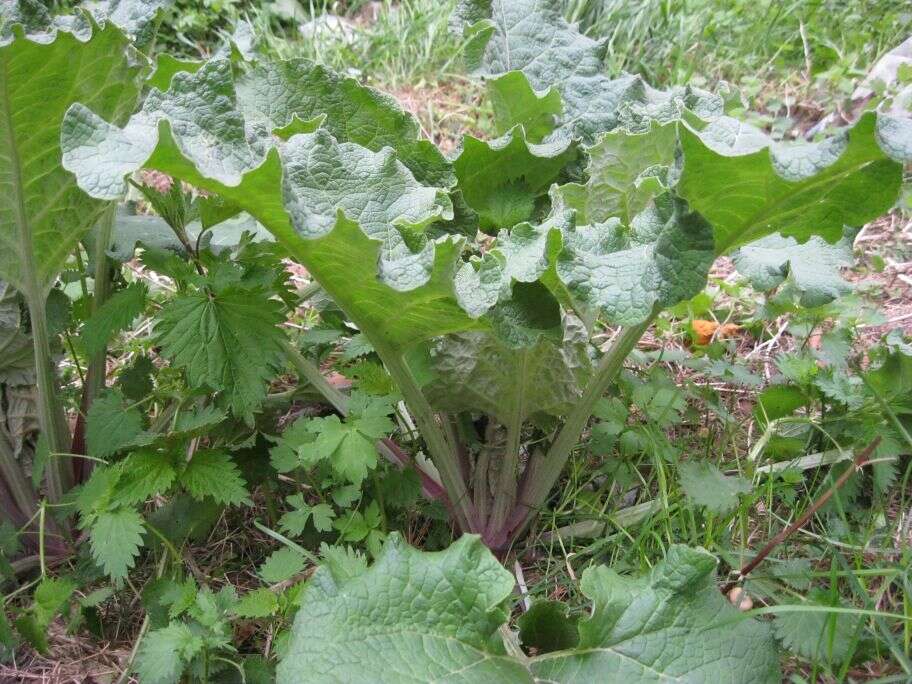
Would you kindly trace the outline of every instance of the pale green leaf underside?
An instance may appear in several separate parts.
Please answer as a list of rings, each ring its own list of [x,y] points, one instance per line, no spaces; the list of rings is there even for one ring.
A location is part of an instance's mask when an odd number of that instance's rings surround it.
[[[159,11],[173,4],[174,0],[97,0],[85,4],[94,17],[100,22],[110,21],[136,40],[143,42],[151,35],[152,23]]]
[[[65,30],[0,43],[0,197],[0,277],[24,292],[47,292],[74,247],[99,216],[105,205],[80,191],[73,176],[60,166],[61,122],[69,105],[80,101],[108,120],[120,121],[133,109],[138,95],[137,68],[130,65],[127,50],[128,41],[116,26],[109,24],[103,28],[93,27],[77,36]]]
[[[636,215],[643,211],[666,184],[659,178],[673,161],[676,142],[676,125],[650,122],[646,130],[635,132],[618,129],[600,136],[597,142],[587,149],[590,158],[587,170],[589,177],[585,186],[562,186],[557,189],[566,205],[577,209],[577,221],[582,224],[599,223],[614,217],[619,218],[623,225],[629,225]]]
[[[249,123],[258,123],[271,130],[287,127],[295,119],[307,121],[323,117],[323,127],[340,141],[353,142],[376,152],[385,147],[394,148],[397,157],[423,185],[449,187],[454,181],[450,165],[432,142],[421,138],[417,119],[402,110],[391,96],[361,85],[353,78],[342,77],[322,66],[303,59],[292,59],[278,63],[262,62],[239,80],[237,90],[240,109]]]

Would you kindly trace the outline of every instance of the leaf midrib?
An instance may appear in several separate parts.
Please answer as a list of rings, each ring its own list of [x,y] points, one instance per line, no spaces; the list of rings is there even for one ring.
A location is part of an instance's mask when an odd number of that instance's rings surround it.
[[[24,199],[21,162],[15,136],[10,99],[8,58],[0,53],[0,66],[3,76],[0,80],[0,106],[6,127],[10,167],[10,174],[13,198],[13,218],[20,241],[19,245],[22,281],[12,283],[23,290],[28,300],[38,295],[38,283],[31,251],[31,226],[28,220]]]

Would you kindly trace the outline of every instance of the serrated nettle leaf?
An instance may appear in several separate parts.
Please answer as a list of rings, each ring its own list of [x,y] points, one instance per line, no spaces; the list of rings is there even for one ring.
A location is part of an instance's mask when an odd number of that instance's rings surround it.
[[[291,578],[302,571],[305,566],[305,559],[300,553],[290,548],[281,548],[271,554],[258,570],[261,578],[269,584],[275,584]]]
[[[340,583],[363,574],[368,568],[367,560],[361,552],[350,546],[328,545],[324,542],[320,546],[320,554],[322,561],[322,565],[331,575],[335,581]]]
[[[811,661],[829,663],[835,665],[842,663],[849,653],[849,648],[856,633],[861,616],[827,612],[826,607],[843,608],[838,602],[835,606],[826,591],[815,589],[810,592],[808,601],[800,605],[807,610],[792,612],[785,612],[777,616],[774,625],[776,636],[787,650]]]
[[[142,313],[145,307],[148,290],[147,286],[141,282],[135,282],[112,295],[92,316],[86,323],[81,331],[80,338],[88,354],[93,355],[103,350],[112,337],[116,334],[130,327],[134,319]]]
[[[172,622],[168,626],[150,631],[146,636],[137,655],[136,670],[143,682],[151,684],[174,684],[178,682],[186,665],[204,646],[202,638],[194,633],[188,625],[181,622]]]
[[[41,580],[34,592],[33,602],[28,611],[19,616],[14,622],[16,629],[22,638],[40,653],[47,656],[49,648],[47,636],[47,629],[54,617],[65,608],[77,584],[68,578],[56,578],[46,577]],[[12,655],[16,645],[4,612],[0,614],[3,623],[0,627],[0,647],[10,648]]]
[[[211,405],[198,409],[180,413],[168,433],[168,437],[179,437],[183,438],[199,436],[210,430],[225,420],[227,416],[223,411]]]
[[[39,624],[45,626],[49,624],[55,615],[62,611],[76,588],[76,582],[66,577],[55,578],[45,577],[40,582],[34,592],[34,602],[32,610]]]
[[[278,326],[283,319],[281,304],[263,291],[246,289],[240,286],[231,286],[217,293],[200,290],[175,297],[160,311],[155,328],[157,339],[162,348],[162,355],[176,366],[185,370],[192,386],[205,386],[222,393],[221,399],[231,412],[249,422],[265,396],[268,382],[282,363],[282,333]]]
[[[746,245],[733,253],[733,261],[738,271],[747,278],[756,289],[764,291],[773,289],[787,281],[798,292],[802,306],[810,307],[821,306],[851,291],[853,286],[841,277],[841,269],[853,264],[853,230],[834,245],[819,237],[812,237],[802,245],[793,238],[771,235]]]
[[[214,450],[200,450],[195,453],[179,477],[180,483],[196,498],[210,497],[220,503],[237,505],[249,502],[246,485],[237,466],[227,453]]]
[[[779,418],[789,415],[799,408],[805,406],[810,399],[797,387],[784,384],[776,384],[768,387],[762,391],[758,397],[755,413],[762,425]]]
[[[538,197],[542,196],[561,170],[575,157],[576,151],[568,140],[537,144],[527,141],[525,129],[518,125],[496,140],[485,141],[469,136],[464,136],[462,149],[453,166],[463,196],[468,205],[479,215],[481,228],[485,230],[508,228],[531,217]]]
[[[643,578],[622,577],[602,565],[585,570],[581,591],[594,602],[590,618],[580,621],[577,634],[565,634],[555,644],[570,648],[523,660],[509,656],[495,634],[508,617],[507,602],[515,581],[474,536],[464,536],[445,551],[425,554],[407,546],[393,533],[372,568],[355,567],[341,574],[320,567],[302,597],[289,648],[276,673],[281,684],[304,682],[397,682],[439,680],[473,682],[551,682],[727,680],[750,683],[779,681],[779,662],[768,626],[739,614],[717,591],[713,576],[716,560],[704,550],[672,546],[666,559]]]
[[[129,570],[133,567],[142,545],[142,535],[144,531],[144,522],[142,516],[132,508],[119,508],[111,511],[102,511],[95,516],[90,528],[90,544],[93,558],[104,571],[114,579],[125,578]]]
[[[877,114],[868,112],[852,127],[821,143],[775,143],[759,131],[727,117],[719,118],[698,131],[686,123],[679,128],[685,165],[676,191],[714,226],[716,253],[721,254],[775,233],[804,242],[817,234],[832,242],[839,240],[846,225],[859,226],[879,216],[891,208],[898,194],[901,181],[901,164],[892,159],[877,142]]]
[[[32,3],[4,2],[5,17],[0,20],[0,73],[4,87],[0,93],[0,192],[6,199],[0,206],[0,276],[21,291],[44,297],[70,254],[107,205],[80,192],[73,176],[60,166],[62,120],[67,109],[73,102],[82,102],[108,120],[121,122],[137,102],[139,65],[132,64],[127,52],[128,40],[118,28],[110,24],[100,29],[83,18],[85,29],[77,34],[61,28],[51,28],[46,17],[36,17],[27,9]],[[13,38],[13,25],[24,23],[27,34]]]
[[[247,593],[241,598],[233,609],[235,614],[241,617],[250,618],[260,618],[267,617],[275,613],[278,609],[278,599],[275,593],[267,588],[261,588]]]
[[[726,514],[736,508],[739,502],[739,495],[750,492],[751,484],[749,480],[736,476],[727,476],[711,463],[687,461],[678,465],[679,475],[682,487],[688,498],[696,504],[706,507],[711,513]]]
[[[94,401],[86,417],[86,439],[88,451],[90,455],[102,458],[112,455],[129,445],[142,432],[142,416],[137,408],[128,406],[120,392],[116,390],[112,390]]]
[[[147,449],[143,449],[132,453],[117,465],[121,471],[114,496],[114,501],[124,505],[140,504],[155,494],[165,493],[175,479],[177,472],[169,454]]]

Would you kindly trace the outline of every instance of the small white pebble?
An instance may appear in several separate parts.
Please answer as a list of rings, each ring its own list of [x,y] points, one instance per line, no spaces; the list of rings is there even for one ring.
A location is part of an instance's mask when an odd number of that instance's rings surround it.
[[[728,596],[729,601],[740,611],[745,612],[751,610],[753,607],[753,602],[749,595],[740,587],[734,587],[729,591]]]

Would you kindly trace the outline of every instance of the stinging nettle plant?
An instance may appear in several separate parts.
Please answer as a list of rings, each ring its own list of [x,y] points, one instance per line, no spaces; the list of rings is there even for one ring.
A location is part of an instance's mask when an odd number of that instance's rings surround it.
[[[272,61],[234,48],[202,63],[159,60],[140,107],[129,116],[141,88],[128,42],[118,28],[93,22],[51,34],[23,3],[5,1],[0,34],[0,66],[26,80],[4,80],[0,180],[16,201],[0,208],[0,234],[14,249],[0,255],[0,276],[21,292],[32,314],[43,431],[55,454],[68,451],[43,326],[44,297],[78,239],[124,195],[128,179],[141,168],[155,169],[217,197],[221,220],[248,213],[314,278],[373,347],[395,383],[427,447],[430,464],[416,463],[428,492],[440,493],[457,526],[503,555],[543,508],[594,411],[644,332],[662,311],[701,292],[715,258],[733,254],[740,270],[764,274],[810,240],[825,246],[890,209],[899,193],[903,163],[912,157],[912,123],[868,111],[855,125],[820,143],[780,144],[725,113],[737,96],[688,88],[657,91],[635,76],[603,74],[600,44],[577,32],[547,2],[461,2],[453,19],[472,71],[487,80],[500,138],[488,141],[467,136],[453,160],[419,135],[417,123],[390,98],[305,60]],[[739,681],[777,681],[777,666],[765,627],[728,615],[710,580],[715,561],[704,552],[678,548],[645,579],[631,580],[596,567],[583,578],[583,593],[595,602],[591,619],[580,624],[578,642],[529,663],[496,641],[513,581],[473,537],[466,537],[442,554],[419,554],[393,537],[371,570],[327,567],[309,585],[290,649],[279,673],[281,681],[337,681],[347,654],[316,646],[325,634],[357,634],[391,656],[382,665],[407,682],[435,663],[440,677],[470,681],[590,681],[604,676],[707,678],[733,672]],[[225,409],[250,422],[283,347],[267,299],[251,303],[249,290],[230,287],[201,289],[161,315],[156,330],[165,355],[192,378],[219,376]],[[112,75],[100,88],[73,72],[74,87],[47,105],[37,65],[107,37],[117,44],[98,48]],[[649,652],[650,629],[678,635],[721,616],[696,644],[682,639],[660,658]],[[29,165],[20,118],[52,141],[33,150],[52,157]],[[342,414],[347,404],[300,358],[298,368]],[[600,322],[619,326],[608,346],[597,350],[590,337]],[[410,576],[438,577],[442,590],[424,598]],[[22,176],[42,164],[54,169],[50,189]],[[361,658],[343,681],[376,681]],[[816,301],[839,294],[815,281],[806,290]],[[650,606],[634,605],[630,623],[616,623],[635,594]],[[246,334],[216,340],[213,331],[237,331],[250,321]],[[65,489],[64,475],[50,475],[49,489]],[[417,592],[413,600],[382,601],[398,593]],[[375,625],[358,617],[370,613],[386,616]],[[456,600],[466,590],[478,596],[463,604]]]

